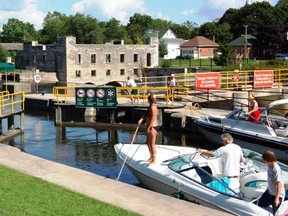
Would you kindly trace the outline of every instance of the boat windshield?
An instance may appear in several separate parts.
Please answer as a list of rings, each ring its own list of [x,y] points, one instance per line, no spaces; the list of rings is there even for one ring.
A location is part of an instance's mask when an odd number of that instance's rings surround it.
[[[207,165],[203,166],[200,167],[198,163],[190,160],[194,158],[194,154],[186,154],[172,160],[168,165],[168,167],[172,170],[189,179],[197,182],[209,188],[226,195],[233,196],[237,198],[244,199],[242,196],[228,187],[230,179],[226,178],[218,179],[213,176],[211,168]]]
[[[262,172],[267,170],[267,166],[264,162],[260,153],[253,151],[252,151],[248,149],[242,148],[244,158],[246,163],[249,163],[254,166],[253,167],[257,168],[257,172]],[[277,162],[281,168],[282,171],[288,172],[288,165],[285,164],[278,161]]]
[[[238,120],[244,120],[247,116],[246,112],[242,110],[244,109],[241,108],[237,108],[235,109],[230,113],[225,116],[226,118]]]

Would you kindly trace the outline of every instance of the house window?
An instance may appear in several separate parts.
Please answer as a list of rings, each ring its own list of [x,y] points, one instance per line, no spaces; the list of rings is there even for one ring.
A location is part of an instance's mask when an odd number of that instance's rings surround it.
[[[123,63],[125,62],[125,55],[124,54],[120,54],[120,62]]]
[[[123,75],[121,76],[125,75],[125,69],[120,69],[120,75]]]
[[[81,71],[80,70],[76,70],[76,77],[81,77]]]
[[[147,53],[147,66],[150,67],[151,65],[151,54],[149,53]]]
[[[91,70],[91,76],[94,77],[96,76],[96,70]]]
[[[91,54],[91,63],[94,64],[96,63],[96,54]]]
[[[138,54],[134,54],[134,62],[138,62]]]
[[[111,54],[106,54],[106,63],[111,63]]]
[[[108,69],[106,71],[106,76],[111,76],[111,71],[112,70]]]
[[[134,69],[133,72],[134,70],[134,75],[138,75],[138,69]]]

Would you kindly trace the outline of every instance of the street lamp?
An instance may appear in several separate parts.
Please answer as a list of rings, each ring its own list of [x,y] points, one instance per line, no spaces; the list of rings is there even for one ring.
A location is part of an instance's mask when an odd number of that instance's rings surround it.
[[[244,47],[244,59],[246,62],[247,58],[247,31],[248,25],[243,25],[245,28],[245,32]]]

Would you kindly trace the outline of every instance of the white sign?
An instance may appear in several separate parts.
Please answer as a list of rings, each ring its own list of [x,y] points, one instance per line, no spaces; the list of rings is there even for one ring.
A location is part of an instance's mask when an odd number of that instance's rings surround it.
[[[41,79],[41,76],[37,74],[35,76],[34,74],[34,79],[35,83],[40,83]]]

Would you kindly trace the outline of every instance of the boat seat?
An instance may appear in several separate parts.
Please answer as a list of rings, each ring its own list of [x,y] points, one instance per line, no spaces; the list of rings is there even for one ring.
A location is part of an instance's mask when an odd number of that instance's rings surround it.
[[[282,126],[280,127],[275,129],[275,132],[277,136],[279,136],[286,137],[288,134],[288,126],[284,127]]]

